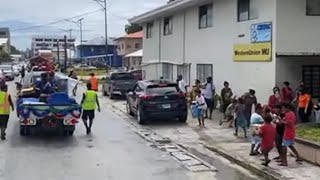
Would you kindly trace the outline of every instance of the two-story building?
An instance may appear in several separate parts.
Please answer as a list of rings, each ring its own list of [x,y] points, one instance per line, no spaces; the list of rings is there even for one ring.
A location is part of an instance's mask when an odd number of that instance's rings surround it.
[[[143,50],[142,52],[143,31],[139,31],[139,32],[132,33],[115,39],[116,45],[117,43],[117,51],[119,55],[124,57],[123,60],[123,66],[129,69],[141,69],[142,55]]]
[[[193,85],[196,78],[204,82],[206,77],[212,75],[218,91],[222,89],[224,81],[228,81],[237,96],[241,95],[250,88],[256,89],[259,101],[265,104],[275,85],[282,86],[283,81],[288,81],[292,83],[292,88],[296,87],[299,81],[303,80],[315,98],[320,96],[320,37],[318,33],[320,29],[320,0],[176,0],[165,5],[130,19],[130,23],[138,23],[143,26],[144,34],[143,42],[144,46],[143,62],[142,63],[148,79],[163,77],[174,81],[179,74],[183,75],[187,82]]]

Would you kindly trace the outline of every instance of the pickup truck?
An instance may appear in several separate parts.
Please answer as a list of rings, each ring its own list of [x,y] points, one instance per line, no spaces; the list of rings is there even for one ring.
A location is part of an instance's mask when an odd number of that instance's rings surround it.
[[[111,73],[109,77],[108,75],[106,78],[105,84],[104,82],[102,88],[103,95],[111,97],[110,98],[110,99],[114,99],[115,95],[122,96],[120,97],[125,97],[125,95],[128,91],[132,90],[135,85],[137,81],[132,73],[128,72],[114,72],[116,73]]]

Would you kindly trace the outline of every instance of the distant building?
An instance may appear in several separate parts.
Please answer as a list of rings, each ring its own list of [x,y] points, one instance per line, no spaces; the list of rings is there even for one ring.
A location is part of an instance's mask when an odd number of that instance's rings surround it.
[[[116,39],[115,40],[117,44],[117,51],[120,56],[123,56],[134,52],[142,49],[143,33],[143,31],[141,31],[139,32],[133,33],[120,37]]]
[[[141,69],[141,66],[143,54],[143,50],[142,49],[137,51],[136,51],[132,53],[125,55],[123,59],[123,66],[130,70],[133,69]]]
[[[117,52],[117,47],[113,39],[109,39],[108,44],[108,51],[106,56],[105,44],[105,40],[104,37],[98,37],[100,38],[96,38],[77,46],[77,58],[83,60],[87,63],[90,64],[94,62],[99,61],[104,63],[109,66],[116,67],[121,67],[122,65],[122,56],[119,56]]]
[[[0,28],[0,50],[2,50],[10,54],[11,52],[10,34],[10,32],[9,28]]]
[[[32,41],[31,50],[32,48],[32,55],[35,56],[36,56],[38,51],[41,50],[47,50],[58,51],[58,48],[60,51],[64,51],[64,36],[50,36],[44,35],[42,36],[33,36]],[[76,40],[73,36],[72,38],[68,37],[67,38],[67,50],[70,51],[75,51],[75,40]]]

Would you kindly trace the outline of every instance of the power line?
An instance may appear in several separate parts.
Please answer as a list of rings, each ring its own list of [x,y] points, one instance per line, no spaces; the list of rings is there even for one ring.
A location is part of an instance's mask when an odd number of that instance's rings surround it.
[[[97,10],[85,13],[75,16],[68,18],[63,19],[51,22],[46,24],[31,26],[18,29],[11,30],[11,32],[22,31],[27,30],[40,28],[48,26],[62,22],[76,18],[82,17],[85,16],[96,13],[101,11],[101,9],[99,9]]]

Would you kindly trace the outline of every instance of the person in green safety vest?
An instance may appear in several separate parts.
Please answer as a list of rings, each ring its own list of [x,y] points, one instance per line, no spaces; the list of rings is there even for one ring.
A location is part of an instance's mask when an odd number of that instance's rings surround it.
[[[87,135],[91,133],[91,129],[95,115],[95,110],[97,106],[99,112],[101,111],[99,102],[98,97],[96,93],[96,91],[92,90],[91,85],[89,82],[87,85],[87,91],[83,93],[83,97],[81,102],[82,110],[82,119],[86,128]],[[89,118],[89,126],[87,122]]]
[[[6,133],[5,133],[7,126],[9,118],[10,112],[10,108],[11,106],[13,112],[14,110],[14,106],[11,97],[9,93],[7,93],[8,89],[8,87],[6,84],[1,86],[0,97],[0,123],[1,135],[1,139],[4,140],[6,139]]]

